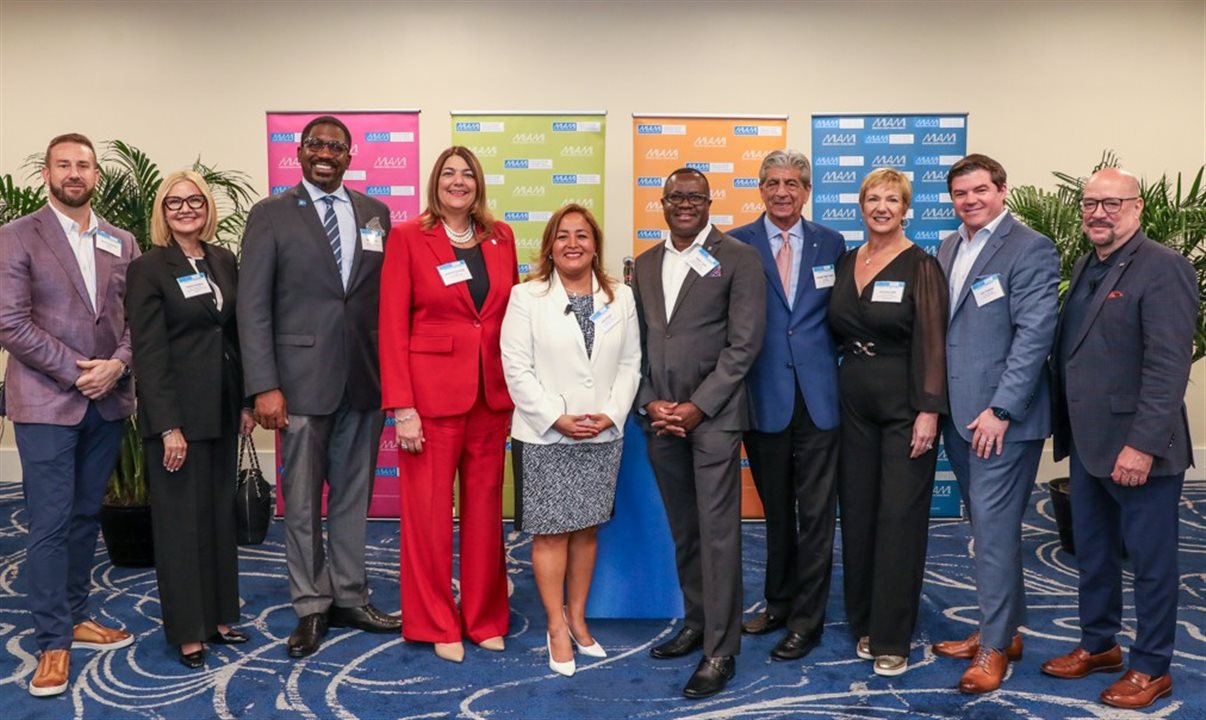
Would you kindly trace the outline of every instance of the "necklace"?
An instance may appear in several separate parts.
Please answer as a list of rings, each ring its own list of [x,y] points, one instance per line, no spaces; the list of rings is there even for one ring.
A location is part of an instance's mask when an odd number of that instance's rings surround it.
[[[468,226],[464,231],[458,232],[453,230],[446,221],[441,221],[446,233],[453,244],[460,245],[467,245],[472,243],[475,238],[474,228],[471,221]]]
[[[864,266],[870,266],[873,259],[874,252],[871,249],[870,243],[864,246],[866,250],[864,260]],[[893,242],[893,246],[896,244]],[[888,246],[888,248],[892,247],[892,246]]]

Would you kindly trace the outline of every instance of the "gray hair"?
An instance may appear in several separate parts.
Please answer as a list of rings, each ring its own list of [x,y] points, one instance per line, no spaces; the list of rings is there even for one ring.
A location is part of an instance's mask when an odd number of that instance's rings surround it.
[[[759,170],[759,184],[764,183],[770,169],[775,168],[793,168],[798,169],[802,183],[807,186],[811,186],[811,165],[807,156],[797,150],[775,150],[768,154],[763,160]]]

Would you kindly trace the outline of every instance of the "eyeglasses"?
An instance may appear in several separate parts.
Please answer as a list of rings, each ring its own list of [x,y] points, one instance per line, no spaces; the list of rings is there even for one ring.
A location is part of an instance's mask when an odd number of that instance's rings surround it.
[[[348,144],[340,141],[328,141],[313,137],[303,140],[301,145],[312,152],[317,152],[324,148],[337,155],[345,154],[350,149]]]
[[[163,206],[170,211],[179,211],[186,203],[192,210],[199,210],[207,206],[207,198],[199,194],[186,197],[177,197],[179,196],[166,197],[163,201]]]
[[[709,195],[701,193],[690,193],[686,194],[680,193],[672,193],[662,198],[662,203],[672,206],[680,206],[687,204],[693,207],[701,207],[710,200]]]
[[[1080,207],[1083,214],[1090,215],[1094,213],[1100,205],[1107,214],[1115,214],[1120,211],[1125,201],[1138,199],[1138,196],[1125,198],[1105,198],[1101,199],[1089,198],[1083,198],[1080,203]]]

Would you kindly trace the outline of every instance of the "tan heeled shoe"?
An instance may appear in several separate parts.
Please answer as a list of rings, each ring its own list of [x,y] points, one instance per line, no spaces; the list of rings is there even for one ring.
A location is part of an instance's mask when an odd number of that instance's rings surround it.
[[[434,652],[440,658],[444,660],[456,663],[462,663],[465,656],[465,650],[462,642],[456,642],[452,643],[434,643]]]
[[[495,637],[488,638],[477,644],[482,648],[494,652],[501,652],[505,650],[505,642],[503,636],[493,636]]]

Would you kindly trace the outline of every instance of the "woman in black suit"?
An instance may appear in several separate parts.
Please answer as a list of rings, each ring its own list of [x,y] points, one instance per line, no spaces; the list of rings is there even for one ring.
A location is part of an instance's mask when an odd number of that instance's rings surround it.
[[[133,348],[139,427],[144,439],[145,461],[149,480],[156,568],[164,629],[168,642],[179,646],[181,662],[191,668],[204,667],[204,641],[222,644],[246,643],[248,636],[230,626],[239,616],[235,502],[238,433],[249,433],[254,424],[249,411],[242,409],[242,383],[235,312],[237,273],[235,257],[228,249],[209,244],[218,225],[213,197],[202,176],[190,170],[168,174],[157,193],[152,215],[151,242],[156,246],[130,264],[125,301]]]

